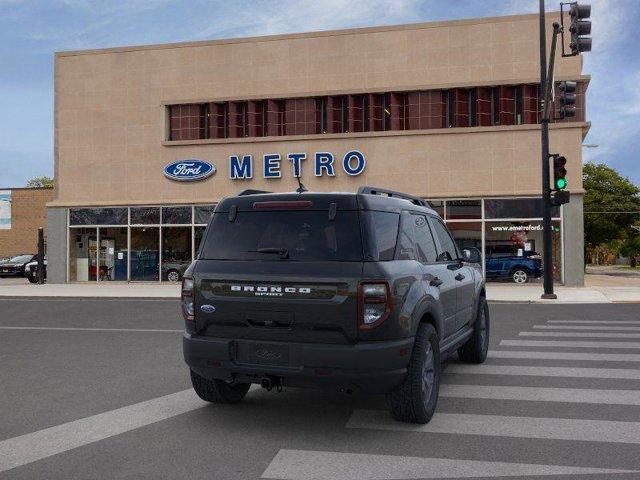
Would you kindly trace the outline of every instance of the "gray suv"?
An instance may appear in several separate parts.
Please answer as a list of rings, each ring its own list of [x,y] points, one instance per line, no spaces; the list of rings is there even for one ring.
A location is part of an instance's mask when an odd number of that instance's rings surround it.
[[[444,223],[423,199],[372,187],[361,187],[357,193],[291,193],[277,194],[250,190],[220,201],[207,227],[196,261],[185,272],[182,287],[182,310],[185,321],[183,349],[195,392],[207,402],[238,403],[247,393],[252,383],[271,389],[286,386],[327,388],[385,395],[393,417],[403,422],[427,423],[435,412],[443,359],[455,351],[464,362],[481,363],[486,359],[489,335],[489,315],[477,250],[460,251]]]

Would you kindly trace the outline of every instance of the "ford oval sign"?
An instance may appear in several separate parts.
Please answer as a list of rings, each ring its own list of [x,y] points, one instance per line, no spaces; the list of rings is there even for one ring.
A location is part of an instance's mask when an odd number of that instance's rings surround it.
[[[164,175],[171,180],[182,181],[191,181],[200,180],[208,177],[216,172],[216,169],[214,165],[206,161],[195,159],[188,159],[171,162],[164,167]]]

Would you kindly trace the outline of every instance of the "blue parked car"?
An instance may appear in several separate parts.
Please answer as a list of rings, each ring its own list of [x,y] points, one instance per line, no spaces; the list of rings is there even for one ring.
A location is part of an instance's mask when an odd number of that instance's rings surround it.
[[[486,261],[486,279],[509,279],[515,283],[522,284],[527,282],[535,278],[539,278],[543,275],[542,264],[542,258],[537,252],[525,252],[523,256],[511,254],[497,253],[488,255]]]

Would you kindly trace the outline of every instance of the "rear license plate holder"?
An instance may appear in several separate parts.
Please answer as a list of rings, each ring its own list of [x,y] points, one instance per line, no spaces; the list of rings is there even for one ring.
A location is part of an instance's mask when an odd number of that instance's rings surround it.
[[[279,343],[257,342],[238,341],[236,344],[236,360],[238,363],[254,365],[279,366],[287,367],[292,366],[292,353],[290,345]]]

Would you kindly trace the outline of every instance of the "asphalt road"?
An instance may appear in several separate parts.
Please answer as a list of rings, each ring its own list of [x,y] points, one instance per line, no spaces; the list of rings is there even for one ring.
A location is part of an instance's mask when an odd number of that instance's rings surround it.
[[[181,318],[176,300],[22,300],[0,299],[0,479],[177,479],[248,479],[267,478],[337,480],[425,478],[602,479],[640,479],[640,308],[636,305],[492,305],[491,358],[482,366],[463,365],[454,360],[447,362],[437,414],[428,426],[415,427],[391,421],[382,398],[289,388],[280,393],[253,388],[243,403],[235,406],[208,405],[194,397],[181,356]]]

